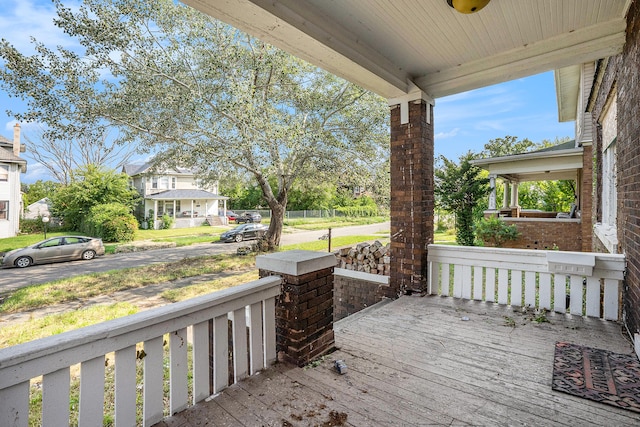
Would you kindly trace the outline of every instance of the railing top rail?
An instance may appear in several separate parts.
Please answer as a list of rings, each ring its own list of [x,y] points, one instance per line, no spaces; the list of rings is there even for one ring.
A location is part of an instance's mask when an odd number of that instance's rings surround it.
[[[480,265],[495,268],[504,268],[542,272],[549,272],[549,259],[548,254],[557,254],[558,251],[501,248],[485,247],[455,246],[431,244],[428,248],[428,261],[453,264],[468,265]],[[574,255],[578,257],[588,254],[595,258],[594,274],[604,278],[622,279],[625,268],[625,256],[621,254],[589,253],[583,252],[567,252],[560,252],[569,256]]]
[[[99,356],[136,343],[225,313],[279,295],[281,280],[280,276],[270,276],[234,287],[175,303],[151,309],[128,316],[6,348],[0,350],[0,370],[12,369],[12,375],[0,375],[0,388],[46,373],[34,371],[45,369],[32,362],[55,353],[58,360],[47,368],[50,373],[58,366],[63,367]]]

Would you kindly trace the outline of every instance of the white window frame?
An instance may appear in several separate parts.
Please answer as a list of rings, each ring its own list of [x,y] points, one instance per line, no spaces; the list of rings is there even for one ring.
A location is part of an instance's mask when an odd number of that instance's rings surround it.
[[[3,182],[7,182],[9,179],[9,165],[7,164],[0,164],[0,181]]]
[[[614,91],[601,117],[602,133],[601,139],[602,141],[601,151],[602,167],[602,176],[601,181],[602,185],[600,201],[602,215],[601,222],[597,223],[594,228],[595,234],[610,253],[617,253],[618,249],[617,226],[618,190],[617,185],[617,149],[616,145],[617,133],[617,95]]]
[[[0,200],[0,220],[9,220],[9,210],[10,202],[7,200]]]

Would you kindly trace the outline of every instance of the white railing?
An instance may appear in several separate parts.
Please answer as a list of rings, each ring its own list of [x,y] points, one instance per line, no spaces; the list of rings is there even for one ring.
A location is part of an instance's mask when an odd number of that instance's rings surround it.
[[[78,426],[103,425],[105,401],[105,364],[114,363],[115,378],[114,393],[114,421],[117,426],[152,425],[162,420],[165,415],[165,397],[169,402],[169,416],[188,407],[190,392],[192,405],[228,387],[231,365],[233,382],[267,367],[276,359],[275,297],[280,294],[280,277],[272,276],[224,290],[95,325],[0,350],[0,426],[25,426],[29,425],[30,381],[42,376],[42,426],[65,426],[70,424],[70,380],[73,366],[79,364],[79,402],[75,407]],[[168,397],[164,393],[164,341],[168,341],[169,364]],[[136,420],[137,398],[142,400],[142,420]],[[189,387],[189,361],[192,365],[192,383]],[[143,371],[141,381],[137,380],[137,369]],[[229,336],[229,320],[233,328]]]
[[[621,319],[621,282],[624,278],[625,260],[624,255],[592,253],[549,251],[432,245],[428,245],[429,280],[429,294],[508,304],[512,306],[551,310],[556,312],[614,320]]]

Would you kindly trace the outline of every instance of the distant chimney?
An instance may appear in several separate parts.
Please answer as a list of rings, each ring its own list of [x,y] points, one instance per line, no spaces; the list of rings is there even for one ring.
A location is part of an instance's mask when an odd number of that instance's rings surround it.
[[[21,124],[17,123],[14,126],[13,147],[13,153],[15,156],[19,156],[20,152],[20,125]]]

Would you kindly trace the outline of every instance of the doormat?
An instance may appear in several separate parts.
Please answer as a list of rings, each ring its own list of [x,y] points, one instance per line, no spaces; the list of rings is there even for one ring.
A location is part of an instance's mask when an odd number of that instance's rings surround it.
[[[558,391],[640,413],[640,363],[634,354],[620,354],[564,342],[556,342],[555,349],[552,389]]]

